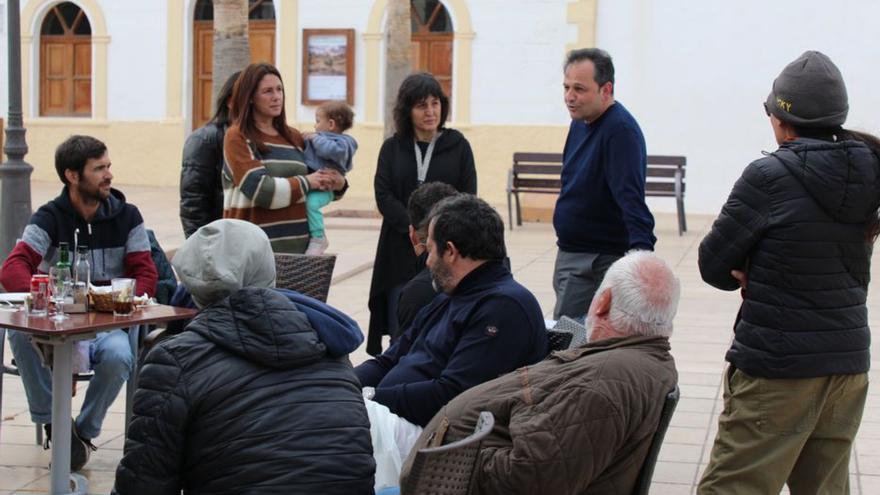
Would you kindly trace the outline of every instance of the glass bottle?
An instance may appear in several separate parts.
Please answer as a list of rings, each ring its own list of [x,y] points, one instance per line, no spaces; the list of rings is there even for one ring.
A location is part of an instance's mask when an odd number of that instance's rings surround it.
[[[59,259],[57,263],[56,262],[56,267],[61,268],[71,268],[69,246],[68,242],[59,242]]]
[[[84,245],[78,245],[77,250],[76,259],[74,267],[74,279],[75,283],[83,282],[87,288],[90,281],[90,265],[88,257],[88,247]]]

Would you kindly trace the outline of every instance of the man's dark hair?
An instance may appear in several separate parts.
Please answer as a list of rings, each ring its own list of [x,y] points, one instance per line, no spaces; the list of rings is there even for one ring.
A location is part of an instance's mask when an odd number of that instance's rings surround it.
[[[89,136],[77,135],[73,135],[58,146],[55,153],[55,166],[58,176],[65,185],[70,184],[65,176],[65,171],[69,169],[76,171],[79,177],[82,177],[83,170],[88,159],[99,159],[107,152],[107,148],[105,144],[99,140]]]
[[[424,238],[427,226],[426,218],[434,205],[438,203],[445,198],[457,195],[458,191],[450,185],[442,182],[429,182],[421,185],[412,193],[409,199],[407,208],[410,224],[419,234],[421,238]]]
[[[474,260],[503,260],[506,256],[506,249],[504,241],[504,227],[502,219],[495,209],[483,200],[471,194],[461,193],[443,200],[434,206],[429,215],[428,221],[434,221],[432,237],[440,254],[444,253],[448,242],[453,243],[462,256]]]
[[[322,103],[317,110],[323,113],[326,119],[334,121],[340,133],[350,129],[353,125],[354,117],[354,113],[350,106],[345,101],[339,100],[333,100]]]
[[[402,82],[398,92],[393,112],[396,133],[398,137],[410,138],[414,137],[414,125],[412,119],[412,108],[427,98],[433,96],[440,100],[441,112],[438,129],[443,129],[449,113],[449,101],[439,82],[432,74],[425,72],[419,72],[410,75]]]
[[[593,61],[594,67],[594,80],[600,87],[609,82],[612,84],[612,92],[613,94],[614,74],[614,66],[611,56],[604,50],[597,48],[585,48],[570,51],[566,59],[564,66],[565,71],[573,64],[587,60]]]
[[[236,71],[228,77],[226,81],[220,90],[215,101],[215,113],[209,122],[223,127],[228,126],[230,121],[230,112],[229,107],[235,83],[242,71]]]

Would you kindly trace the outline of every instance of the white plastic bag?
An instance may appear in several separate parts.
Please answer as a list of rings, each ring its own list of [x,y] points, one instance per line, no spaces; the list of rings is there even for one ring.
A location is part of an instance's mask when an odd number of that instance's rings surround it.
[[[399,486],[399,478],[403,462],[421,433],[422,428],[407,421],[392,413],[387,407],[372,400],[364,399],[369,418],[374,460],[376,464],[375,483],[374,487],[376,491],[383,488]]]

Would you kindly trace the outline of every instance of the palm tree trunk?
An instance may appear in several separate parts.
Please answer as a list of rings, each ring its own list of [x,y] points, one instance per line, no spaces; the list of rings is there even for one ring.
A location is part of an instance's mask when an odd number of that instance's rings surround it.
[[[411,11],[410,0],[388,0],[387,15],[385,54],[385,79],[384,132],[386,138],[394,133],[393,110],[398,90],[401,83],[411,73]]]
[[[213,42],[212,103],[216,101],[217,96],[221,88],[229,76],[236,71],[244,69],[250,62],[250,52],[248,36],[248,0],[213,0],[214,19],[213,24]]]

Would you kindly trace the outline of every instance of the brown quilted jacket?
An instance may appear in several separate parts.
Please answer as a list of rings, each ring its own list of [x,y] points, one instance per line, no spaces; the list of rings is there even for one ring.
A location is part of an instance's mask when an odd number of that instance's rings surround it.
[[[426,427],[414,449],[448,443],[465,437],[472,433],[480,411],[490,411],[495,417],[495,428],[483,442],[476,469],[476,494],[630,494],[659,421],[665,397],[677,383],[677,375],[668,340],[660,337],[632,337],[605,340],[567,351],[554,353],[536,366],[525,367],[462,393],[439,412]],[[401,482],[408,476],[412,454],[403,470]]]

